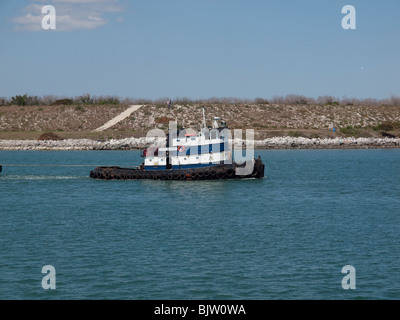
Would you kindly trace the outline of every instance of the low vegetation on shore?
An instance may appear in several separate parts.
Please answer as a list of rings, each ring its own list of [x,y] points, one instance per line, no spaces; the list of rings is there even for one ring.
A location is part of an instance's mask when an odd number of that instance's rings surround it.
[[[86,138],[98,140],[119,139],[130,137],[144,137],[149,130],[156,128],[166,130],[170,120],[177,120],[178,126],[198,129],[202,119],[201,105],[206,107],[207,122],[211,125],[212,117],[218,116],[225,120],[231,129],[255,129],[255,139],[286,136],[293,137],[318,138],[353,137],[400,137],[400,98],[394,96],[384,100],[368,99],[342,99],[326,96],[316,99],[295,95],[289,95],[285,97],[274,97],[270,99],[259,98],[255,99],[217,98],[194,100],[184,98],[172,100],[171,109],[167,104],[168,98],[156,100],[134,99],[122,99],[110,96],[96,97],[88,95],[71,98],[62,98],[50,96],[36,97],[21,95],[10,98],[0,98],[0,139],[38,139],[42,134],[51,132],[61,139]],[[144,105],[125,119],[103,132],[91,132],[125,110],[132,104]]]

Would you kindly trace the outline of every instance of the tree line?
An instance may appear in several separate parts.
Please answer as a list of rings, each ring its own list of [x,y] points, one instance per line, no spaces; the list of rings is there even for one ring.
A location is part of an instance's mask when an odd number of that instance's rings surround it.
[[[353,105],[376,106],[383,106],[387,105],[400,106],[400,96],[393,95],[389,98],[382,99],[366,98],[350,98],[344,97],[340,99],[336,97],[327,95],[321,96],[317,98],[309,97],[303,95],[291,94],[284,96],[273,96],[269,99],[260,97],[252,99],[248,99],[229,97],[214,97],[206,99],[201,99],[179,98],[173,99],[167,98],[153,99],[146,99],[122,98],[115,96],[92,96],[89,94],[73,97],[59,97],[51,95],[42,96],[42,97],[25,94],[23,95],[17,95],[10,98],[0,97],[0,106],[14,105],[21,106],[49,105],[127,105],[138,104],[161,105],[166,105],[168,100],[172,100],[173,104],[189,105],[202,104],[245,104],[249,105],[253,104],[271,104],[294,105]]]
[[[32,96],[26,94],[22,95],[18,95],[8,98],[0,97],[0,105],[13,105],[24,106],[47,105],[99,105],[115,105],[123,103],[119,97],[111,96],[102,96],[98,97],[87,94],[71,98],[67,98],[59,97],[51,95],[41,96],[43,97],[36,96]]]

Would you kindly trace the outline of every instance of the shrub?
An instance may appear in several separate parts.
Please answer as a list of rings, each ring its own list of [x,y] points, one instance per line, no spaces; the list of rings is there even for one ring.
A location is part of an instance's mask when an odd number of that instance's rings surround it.
[[[0,98],[0,105],[7,105],[9,102],[7,98],[1,97]]]
[[[41,134],[38,139],[39,140],[63,140],[63,138],[59,136],[54,133],[50,132],[46,132],[46,133]]]
[[[98,99],[97,100],[97,104],[104,105],[116,105],[120,104],[120,99],[117,97],[102,97]]]
[[[254,101],[255,104],[269,104],[269,101],[266,99],[260,98],[256,98]]]
[[[88,105],[89,104],[93,104],[93,100],[91,98],[90,94],[85,94],[81,96],[75,98],[74,101],[79,104],[84,104]]]
[[[80,105],[75,107],[75,111],[77,111],[82,112],[82,113],[86,111],[85,108]]]
[[[376,126],[375,126],[372,128],[376,131],[390,131],[398,129],[400,129],[400,122],[387,121],[382,123],[381,123]]]
[[[22,96],[20,95],[16,95],[16,96],[11,98],[11,103],[12,105],[16,105],[25,106],[27,103],[27,96],[26,94]]]
[[[61,99],[55,100],[54,105],[69,105],[73,104],[73,100],[69,98],[63,98],[65,99]]]
[[[289,131],[288,135],[291,137],[295,137],[296,138],[301,136],[301,133],[297,131]]]
[[[161,124],[169,124],[169,121],[174,121],[174,119],[164,116],[160,117],[155,118],[155,122]]]
[[[39,105],[40,103],[40,101],[38,97],[36,96],[29,96],[26,94],[22,95],[16,95],[16,96],[11,98],[11,100],[10,104],[13,105],[25,106],[28,105]]]
[[[360,127],[358,127],[346,126],[348,127],[340,128],[340,132],[341,132],[347,136],[356,136],[360,134]]]

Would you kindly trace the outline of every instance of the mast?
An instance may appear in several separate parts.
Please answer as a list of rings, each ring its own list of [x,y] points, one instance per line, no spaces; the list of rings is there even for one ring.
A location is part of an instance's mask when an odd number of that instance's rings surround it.
[[[166,149],[167,147],[166,156],[166,169],[171,169],[172,167],[170,156],[170,154],[169,150],[172,138],[171,133],[170,126],[168,129],[168,133],[166,143]]]
[[[206,107],[202,106],[203,120],[203,124],[202,125],[204,129],[206,129],[206,125],[205,112],[205,108]]]
[[[166,156],[166,169],[170,169],[170,164],[169,149],[170,141],[169,137],[170,139],[169,129],[168,132],[166,143],[166,149],[167,147]]]

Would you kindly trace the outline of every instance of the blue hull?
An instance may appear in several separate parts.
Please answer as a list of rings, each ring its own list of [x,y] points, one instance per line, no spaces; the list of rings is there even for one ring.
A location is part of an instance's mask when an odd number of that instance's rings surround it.
[[[206,164],[200,164],[184,165],[176,166],[178,165],[172,166],[171,170],[182,170],[200,168],[211,167],[215,166],[219,166],[221,164],[217,164],[210,163]],[[145,170],[148,171],[153,171],[166,170],[166,166],[145,166]]]

